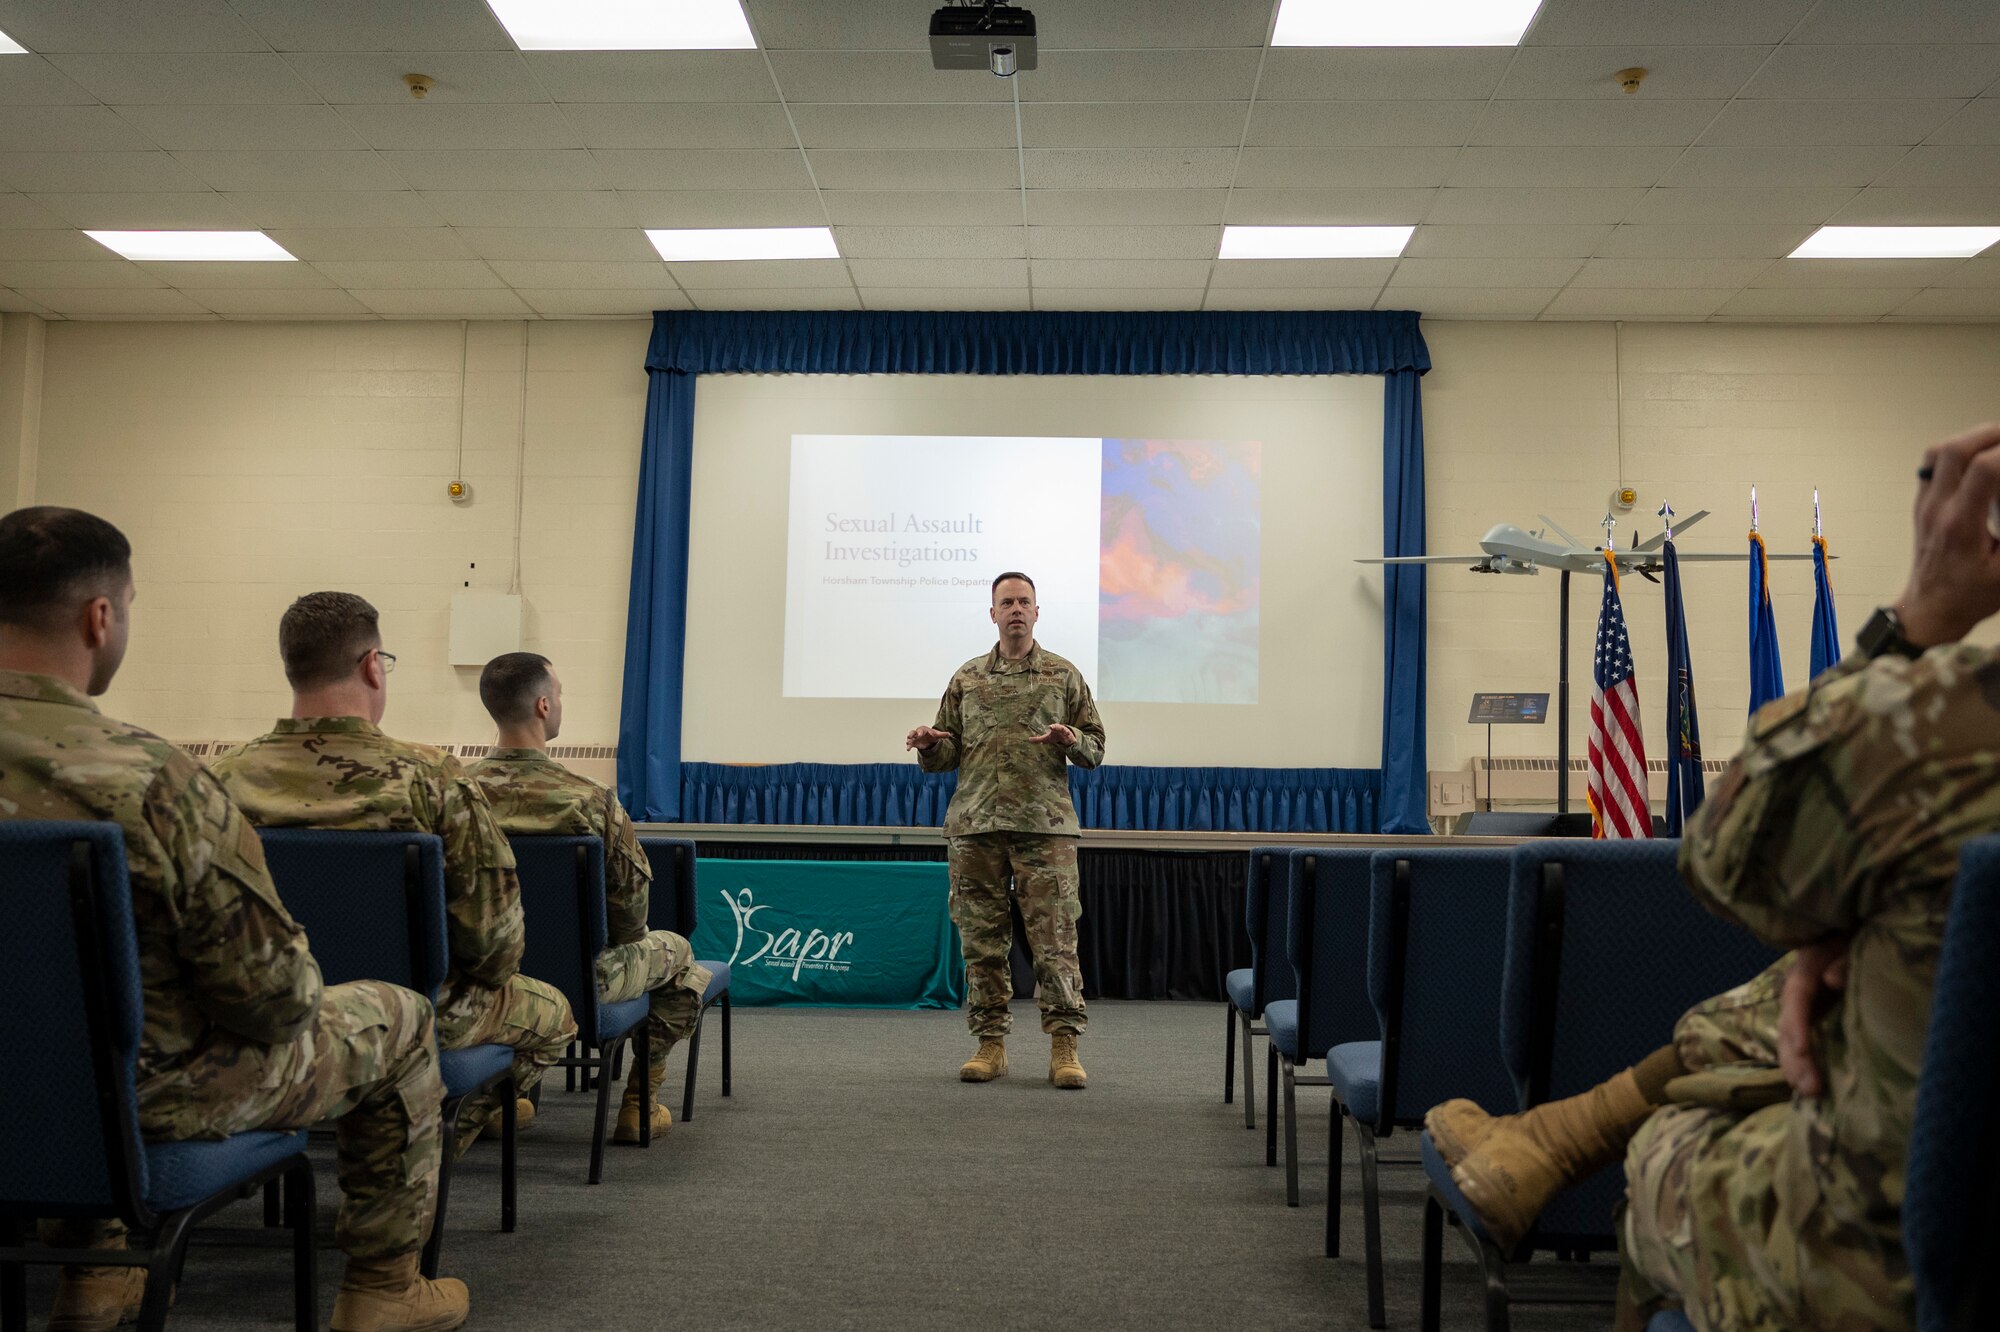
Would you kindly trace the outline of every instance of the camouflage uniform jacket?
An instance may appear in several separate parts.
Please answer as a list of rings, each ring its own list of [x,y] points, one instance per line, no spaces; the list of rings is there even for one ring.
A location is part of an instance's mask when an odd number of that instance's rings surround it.
[[[1080,831],[1068,785],[1067,762],[1092,769],[1102,762],[1106,734],[1087,683],[1074,665],[1037,645],[1020,661],[1005,660],[997,646],[986,655],[967,662],[954,674],[942,698],[934,726],[947,735],[919,754],[920,767],[927,772],[959,771],[959,779],[943,828],[947,838],[1001,831],[1075,837]],[[1078,741],[1066,751],[1053,745],[1030,743],[1030,738],[1046,731],[1053,722],[1074,728]]]
[[[2000,653],[1962,644],[1936,648],[1914,662],[1893,656],[1848,662],[1755,714],[1745,748],[1692,823],[1680,856],[1685,879],[1707,906],[1781,948],[1832,935],[1851,936],[1849,982],[1840,1002],[1816,1032],[1829,1094],[1795,1100],[1790,1141],[1773,1162],[1777,1225],[1796,1233],[1835,1234],[1843,1254],[1869,1253],[1871,1267],[1908,1294],[1899,1229],[1907,1148],[1937,960],[1959,849],[1970,838],[2000,830]]]
[[[469,775],[481,786],[502,829],[509,834],[558,834],[595,836],[605,841],[608,937],[611,947],[638,942],[647,935],[651,868],[628,813],[609,789],[564,767],[541,750],[530,748],[496,748],[468,768]]]
[[[319,1010],[323,983],[303,929],[289,916],[272,885],[256,833],[216,780],[183,751],[149,732],[104,718],[93,702],[66,683],[43,675],[0,670],[0,819],[109,821],[123,828],[144,1005],[144,1022],[137,1062],[137,1089],[147,1124],[171,1121],[193,1101],[187,1065],[218,1041],[239,1040],[270,1045],[288,1043],[307,1027]]]
[[[250,819],[260,827],[307,827],[338,830],[415,831],[440,835],[443,845],[450,968],[437,1005],[442,1012],[466,983],[498,989],[517,973],[524,942],[524,920],[513,855],[481,791],[454,757],[434,747],[393,739],[361,717],[280,719],[272,731],[215,760],[211,768]]]

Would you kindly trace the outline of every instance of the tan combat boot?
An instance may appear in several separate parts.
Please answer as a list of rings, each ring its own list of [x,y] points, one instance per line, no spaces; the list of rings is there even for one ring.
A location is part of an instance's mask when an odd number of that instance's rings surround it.
[[[136,1321],[140,1314],[145,1285],[145,1269],[137,1267],[63,1267],[60,1271],[49,1326],[52,1332],[109,1332],[120,1324]]]
[[[668,1131],[673,1122],[669,1108],[656,1099],[664,1074],[664,1067],[656,1077],[649,1069],[635,1067],[629,1079],[617,1118],[613,1138],[615,1143],[636,1145],[641,1142],[641,1095],[651,1107],[651,1136],[656,1138]]]
[[[1057,1032],[1051,1036],[1049,1080],[1059,1089],[1081,1089],[1086,1086],[1087,1076],[1077,1057],[1077,1035]]]
[[[1503,1251],[1511,1250],[1532,1226],[1539,1213],[1556,1192],[1621,1159],[1632,1136],[1655,1109],[1640,1090],[1631,1069],[1584,1093],[1494,1120],[1483,1140],[1452,1169],[1452,1178],[1485,1225],[1489,1235]]]
[[[335,1301],[331,1322],[332,1332],[447,1332],[464,1324],[469,1312],[469,1296],[464,1283],[454,1278],[426,1279],[418,1273],[419,1254],[412,1253],[394,1258],[374,1260],[349,1259],[345,1279]]]
[[[964,1063],[958,1073],[962,1081],[973,1082],[987,1082],[1007,1074],[1007,1062],[1003,1038],[998,1036],[985,1036],[980,1038],[978,1049],[973,1057]]]
[[[1500,1121],[1469,1100],[1458,1097],[1434,1107],[1425,1114],[1424,1125],[1446,1165],[1454,1166],[1480,1147]]]

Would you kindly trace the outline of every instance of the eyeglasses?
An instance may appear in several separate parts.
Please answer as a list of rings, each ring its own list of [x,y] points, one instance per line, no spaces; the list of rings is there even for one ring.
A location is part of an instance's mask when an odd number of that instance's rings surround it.
[[[371,652],[375,654],[385,675],[393,672],[397,659],[396,655],[379,649],[370,649],[357,658],[357,665],[365,661]]]

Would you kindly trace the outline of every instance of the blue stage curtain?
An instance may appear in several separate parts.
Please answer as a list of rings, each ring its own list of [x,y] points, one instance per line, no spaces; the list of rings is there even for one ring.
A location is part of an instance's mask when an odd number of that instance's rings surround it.
[[[1385,376],[1385,548],[1394,553],[1423,553],[1423,510],[1419,376],[1431,366],[1415,312],[769,312],[657,312],[647,359],[650,382],[635,530],[618,766],[620,795],[643,821],[707,821],[683,806],[684,785],[679,761],[694,379],[702,373],[927,374],[1380,374]],[[1425,831],[1423,580],[1421,570],[1387,573],[1383,763],[1397,793],[1379,809],[1385,831]]]
[[[1071,792],[1083,827],[1137,830],[1369,833],[1381,826],[1382,774],[1372,769],[1175,768],[1108,766],[1093,770],[1071,769]],[[682,765],[682,820],[697,823],[787,824],[846,826],[940,826],[956,784],[952,774],[925,774],[912,764],[781,764],[748,766],[689,763]]]

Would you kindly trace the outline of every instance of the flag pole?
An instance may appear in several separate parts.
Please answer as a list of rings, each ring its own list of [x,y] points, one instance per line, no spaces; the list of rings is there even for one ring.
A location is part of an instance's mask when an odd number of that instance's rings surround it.
[[[1567,815],[1569,809],[1570,693],[1570,607],[1571,571],[1565,566],[1560,574],[1558,718],[1558,757],[1557,790],[1558,816]],[[1489,760],[1489,793],[1490,789],[1490,764]]]

